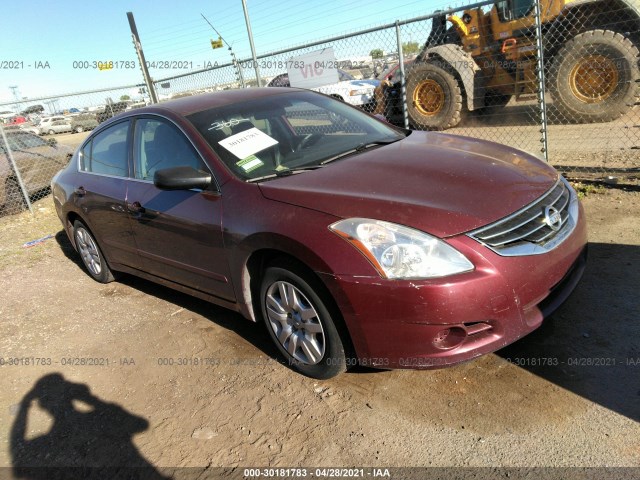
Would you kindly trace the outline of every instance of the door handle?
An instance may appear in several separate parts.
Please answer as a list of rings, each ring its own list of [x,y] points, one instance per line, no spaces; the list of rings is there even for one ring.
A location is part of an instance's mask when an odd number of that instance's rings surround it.
[[[79,186],[81,187],[77,187],[74,191],[74,194],[80,197],[84,196],[87,193],[85,188],[83,186]]]
[[[143,213],[146,209],[137,201],[131,203],[127,202],[126,205],[128,210],[133,213]]]

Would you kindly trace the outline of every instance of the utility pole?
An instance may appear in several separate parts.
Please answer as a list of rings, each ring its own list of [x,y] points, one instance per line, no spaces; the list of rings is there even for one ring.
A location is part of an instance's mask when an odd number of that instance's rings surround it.
[[[16,105],[14,105],[14,109],[18,112],[19,112],[21,104],[19,95],[18,90],[19,87],[16,85],[12,86],[9,86],[9,88],[12,92],[12,94],[16,102]]]
[[[158,101],[154,85],[150,76],[147,66],[134,18],[132,12],[127,12],[127,16],[131,31],[134,45],[142,71],[145,82],[152,104],[158,103]]]
[[[222,36],[206,17],[201,12],[201,15],[206,22],[208,23],[218,36],[220,40],[226,44],[230,53],[234,67],[236,68],[237,79],[240,83],[242,88],[245,88],[244,76],[242,71],[242,67],[238,61],[233,51],[231,46]]]
[[[242,0],[243,7],[245,19],[247,29],[254,68],[258,87],[262,86],[261,78],[254,44],[251,26],[248,12],[246,2],[246,0]]]

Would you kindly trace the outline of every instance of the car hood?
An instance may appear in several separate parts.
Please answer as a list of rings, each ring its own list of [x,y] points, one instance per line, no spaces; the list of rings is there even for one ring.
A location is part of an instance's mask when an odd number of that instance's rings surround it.
[[[410,136],[392,144],[376,148],[338,160],[319,169],[279,178],[258,184],[266,198],[324,212],[341,218],[360,217],[384,220],[413,227],[440,237],[456,235],[491,223],[512,213],[537,199],[555,184],[559,175],[553,168],[529,154],[496,143],[452,135],[414,131]]]

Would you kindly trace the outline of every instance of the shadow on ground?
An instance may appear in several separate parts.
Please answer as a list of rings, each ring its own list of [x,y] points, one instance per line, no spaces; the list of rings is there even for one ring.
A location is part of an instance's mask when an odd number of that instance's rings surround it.
[[[197,298],[134,276],[125,274],[120,274],[118,282],[145,293],[170,302],[195,313],[228,330],[232,331],[250,343],[266,355],[273,359],[281,360],[277,348],[273,344],[263,323],[254,324],[237,313]],[[74,249],[64,231],[59,231],[55,237],[64,255],[78,266],[78,275],[88,275],[83,265],[80,257]]]
[[[588,264],[582,280],[569,300],[536,331],[512,345],[497,352],[500,357],[507,359],[524,369],[578,395],[636,421],[640,421],[640,323],[638,319],[640,283],[640,247],[631,245],[592,243],[589,247]],[[256,325],[246,320],[238,314],[192,297],[132,276],[124,275],[120,282],[145,293],[169,301],[198,314],[239,335],[271,358],[280,359],[278,352],[272,343],[263,324]],[[59,232],[56,238],[66,256],[77,264],[84,275],[80,258],[73,249],[64,232]],[[374,374],[376,370],[364,367],[358,367],[351,372],[362,374]]]
[[[160,480],[165,478],[142,456],[133,443],[132,436],[148,429],[149,425],[147,420],[129,412],[116,403],[105,402],[92,394],[86,384],[69,382],[58,372],[41,377],[20,402],[10,436],[10,445],[14,477],[28,479],[87,478],[142,478]],[[27,439],[29,416],[37,407],[51,417],[52,425],[47,433]]]
[[[640,324],[639,320],[640,270],[640,247],[631,245],[592,243],[589,247],[589,257],[587,267],[582,280],[569,300],[536,331],[512,345],[499,351],[498,355],[563,388],[636,421],[640,421]]]

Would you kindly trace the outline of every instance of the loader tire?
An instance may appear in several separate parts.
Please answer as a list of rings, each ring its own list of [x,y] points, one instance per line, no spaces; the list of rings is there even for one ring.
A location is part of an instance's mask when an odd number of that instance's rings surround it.
[[[454,127],[460,122],[463,104],[463,100],[460,86],[456,78],[450,71],[430,63],[424,63],[413,66],[408,74],[406,91],[408,115],[411,123],[414,128],[430,130],[442,130]]]
[[[565,44],[555,56],[550,71],[550,88],[560,119],[575,123],[609,122],[616,119],[629,112],[638,101],[640,96],[640,71],[638,64],[640,54],[637,47],[627,38],[619,33],[606,30],[592,30],[576,36]]]

